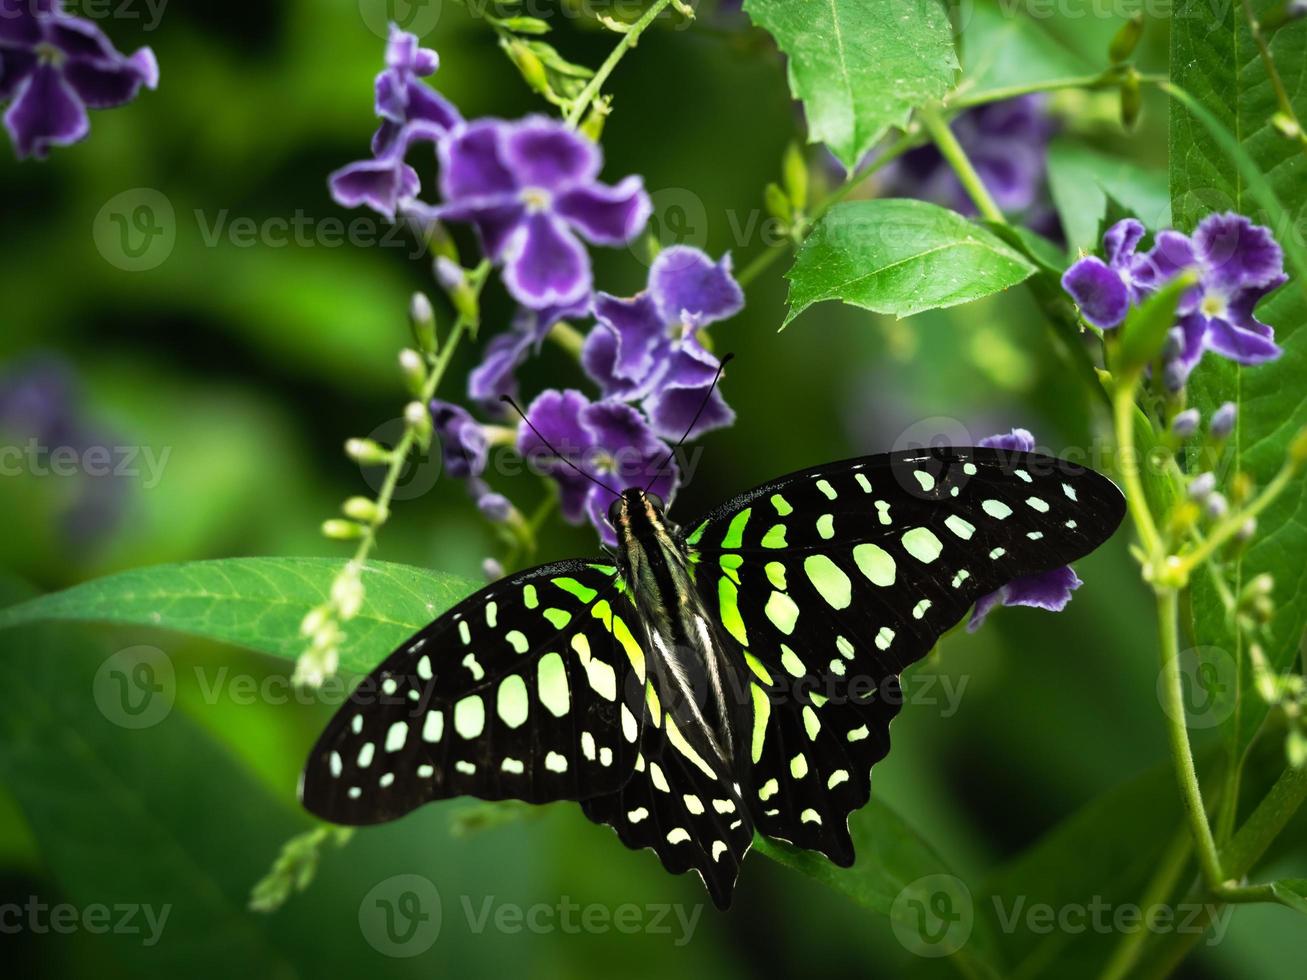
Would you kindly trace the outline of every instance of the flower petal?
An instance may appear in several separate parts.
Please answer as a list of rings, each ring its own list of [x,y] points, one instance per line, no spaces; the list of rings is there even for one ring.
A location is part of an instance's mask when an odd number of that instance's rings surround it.
[[[527,358],[531,345],[531,338],[520,331],[511,330],[494,336],[486,346],[480,364],[469,373],[467,390],[470,398],[497,412],[503,407],[497,403],[504,395],[515,396],[519,393],[515,371]]]
[[[1204,270],[1204,287],[1215,286],[1225,292],[1232,293],[1237,289],[1265,285],[1283,274],[1283,253],[1268,228],[1255,225],[1246,217],[1232,212],[1210,215],[1200,223],[1194,233],[1193,241]]]
[[[328,180],[331,196],[340,205],[351,208],[363,205],[371,208],[387,218],[393,219],[397,208],[407,199],[415,196],[421,187],[417,171],[396,157],[358,161],[347,165],[331,173]]]
[[[533,116],[506,126],[503,141],[503,161],[517,179],[519,186],[538,188],[550,191],[560,191],[592,182],[600,171],[601,155],[596,144],[561,122],[541,116]]]
[[[985,437],[978,441],[977,445],[981,447],[1023,452],[1030,452],[1034,451],[1036,444],[1034,436],[1029,430],[1017,427],[1012,429],[1008,432]]]
[[[591,432],[582,422],[582,414],[591,404],[584,394],[574,389],[562,390],[548,389],[540,394],[528,407],[524,414],[536,431],[524,424],[518,429],[517,450],[522,456],[557,460],[554,451],[576,463],[596,444]]]
[[[70,60],[63,68],[64,76],[86,106],[97,109],[110,108],[124,104],[136,96],[142,86],[153,89],[157,86],[158,68],[151,48],[141,48],[129,59],[123,59],[107,64],[99,64],[95,62]]]
[[[563,193],[554,202],[554,211],[569,222],[590,241],[596,244],[614,246],[625,244],[636,236],[646,224],[651,210],[651,203],[639,176],[630,176],[614,187],[598,183],[588,186],[574,188]]]
[[[697,387],[661,388],[642,403],[649,414],[651,425],[656,433],[669,440],[694,439],[710,431],[732,425],[737,415],[726,403],[719,387],[710,390],[708,385]]]
[[[504,164],[501,157],[501,142],[504,122],[493,119],[482,119],[455,128],[439,148],[441,174],[440,179],[441,195],[449,204],[495,197],[501,205],[503,196],[516,196],[518,182]]]
[[[612,366],[612,378],[630,382],[638,382],[648,377],[654,367],[655,350],[665,346],[665,325],[652,297],[645,293],[629,299],[617,298],[601,292],[595,297],[594,309],[597,326],[593,333],[610,332],[617,342],[615,360]]]
[[[1122,266],[1134,253],[1146,230],[1143,223],[1133,218],[1127,218],[1117,222],[1108,229],[1103,238],[1104,249],[1109,266],[1116,267]]]
[[[56,0],[0,0],[0,44],[6,48],[29,48],[43,41],[41,21],[52,13]],[[6,50],[3,56],[8,57],[10,51]]]
[[[2,48],[0,52],[0,102],[7,101],[12,98],[18,88],[33,71],[37,63],[36,54],[16,48]]]
[[[649,287],[664,324],[681,322],[688,313],[699,327],[732,316],[744,306],[743,292],[731,274],[731,262],[729,252],[715,264],[705,253],[693,247],[677,245],[665,249],[658,254],[650,270]]]
[[[1000,589],[978,600],[968,625],[968,631],[975,631],[995,605],[1001,602],[1004,606],[1025,606],[1057,612],[1065,608],[1071,599],[1073,591],[1084,584],[1069,566],[1063,566],[1047,572],[1017,578]]]
[[[1123,321],[1129,308],[1129,291],[1118,273],[1095,256],[1087,256],[1074,263],[1062,277],[1062,287],[1074,300],[1087,321],[1103,329],[1115,328]]]
[[[591,268],[588,254],[565,225],[547,212],[531,213],[515,227],[503,250],[504,265],[503,280],[508,290],[519,303],[536,309],[576,302],[589,293],[591,286]]]
[[[39,64],[18,90],[4,117],[4,123],[11,136],[18,156],[44,158],[52,145],[69,145],[85,137],[89,129],[89,121],[84,106],[56,69],[48,64]]]
[[[439,67],[439,56],[434,50],[421,47],[419,38],[415,34],[404,31],[392,23],[387,43],[385,58],[387,67],[402,70],[420,76],[432,75]]]
[[[479,476],[485,469],[488,454],[487,441],[483,428],[467,410],[458,405],[436,399],[430,403],[434,430],[439,442],[445,473],[456,478]]]
[[[1238,326],[1224,318],[1217,317],[1209,320],[1206,337],[1206,346],[1217,354],[1245,365],[1261,364],[1279,357],[1283,352],[1272,338],[1256,331]]]

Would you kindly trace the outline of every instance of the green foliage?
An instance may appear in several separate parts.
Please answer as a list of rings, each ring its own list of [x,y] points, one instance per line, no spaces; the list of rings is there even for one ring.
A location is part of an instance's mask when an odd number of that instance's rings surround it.
[[[969,99],[1017,86],[1053,83],[1065,79],[1084,75],[1094,67],[1045,30],[1046,19],[1038,20],[1013,10],[1010,0],[978,0],[963,7],[966,19],[961,39],[962,80],[956,91],[956,96]]]
[[[1052,141],[1048,159],[1049,188],[1063,227],[1071,253],[1099,251],[1110,199],[1116,201],[1152,230],[1168,227],[1171,223],[1167,179],[1164,173],[1148,170],[1128,160],[1107,155],[1076,142],[1063,138]]]
[[[939,0],[828,0],[798,4],[791,0],[746,0],[744,8],[754,22],[768,31],[789,59],[789,82],[794,96],[804,104],[811,140],[824,142],[850,172],[890,127],[904,127],[913,108],[943,96],[952,83],[957,66],[948,16]]]
[[[1289,270],[1297,281],[1279,290],[1258,308],[1261,319],[1273,325],[1286,354],[1279,360],[1256,368],[1242,368],[1215,358],[1206,358],[1190,380],[1191,403],[1206,414],[1231,399],[1239,405],[1238,423],[1230,441],[1241,467],[1262,485],[1281,467],[1290,442],[1307,421],[1307,402],[1302,397],[1302,378],[1307,368],[1307,267],[1302,263],[1301,220],[1307,212],[1307,167],[1301,149],[1277,133],[1270,122],[1277,108],[1261,59],[1237,3],[1217,21],[1178,19],[1172,27],[1171,49],[1175,83],[1196,97],[1207,115],[1229,133],[1238,134],[1237,143],[1263,177],[1261,187],[1238,164],[1202,118],[1177,105],[1171,116],[1171,188],[1176,227],[1189,232],[1207,212],[1236,210],[1271,228],[1286,248]],[[1281,496],[1260,520],[1261,534],[1234,563],[1235,592],[1259,573],[1276,576],[1276,609],[1265,650],[1274,670],[1283,671],[1296,661],[1307,618],[1307,592],[1300,588],[1302,555],[1307,553],[1307,489],[1301,483]],[[1195,581],[1192,608],[1196,640],[1228,650],[1241,663],[1242,702],[1225,726],[1234,752],[1242,752],[1267,716],[1267,706],[1254,693],[1250,663],[1209,580]],[[1307,22],[1300,21],[1277,30],[1270,44],[1298,112],[1307,114]],[[1266,210],[1267,190],[1278,199],[1284,210]]]
[[[247,558],[165,565],[129,571],[37,598],[0,611],[0,629],[44,621],[101,622],[156,627],[235,644],[275,656],[295,659],[305,646],[298,628],[306,613],[325,598],[342,564],[339,560],[304,558]],[[451,575],[384,562],[370,562],[361,575],[366,595],[360,612],[349,623],[339,652],[343,668],[365,673],[398,644],[476,588],[475,583]]]
[[[950,307],[988,296],[1019,284],[1035,272],[1035,267],[1027,258],[987,230],[952,211],[924,202],[904,199],[852,202],[837,206],[819,223],[803,246],[790,273],[790,307],[786,325],[814,303],[835,299],[880,313],[906,317],[925,310]]]

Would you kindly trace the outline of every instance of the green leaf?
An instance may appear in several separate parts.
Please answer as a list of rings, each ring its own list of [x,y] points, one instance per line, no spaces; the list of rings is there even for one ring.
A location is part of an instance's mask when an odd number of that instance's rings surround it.
[[[1270,122],[1276,108],[1273,91],[1239,4],[1233,4],[1220,17],[1178,18],[1171,24],[1172,81],[1199,102],[1195,109],[1174,105],[1170,117],[1171,192],[1176,227],[1188,233],[1208,213],[1233,209],[1274,230],[1285,249],[1291,281],[1258,306],[1258,317],[1273,326],[1285,355],[1271,364],[1242,368],[1209,353],[1190,378],[1189,403],[1207,415],[1223,402],[1234,401],[1240,409],[1231,442],[1241,467],[1263,486],[1283,464],[1289,442],[1307,423],[1307,403],[1301,397],[1301,380],[1307,370],[1307,259],[1293,226],[1307,207],[1307,171],[1300,148],[1277,133]],[[1276,612],[1263,645],[1273,670],[1284,671],[1295,661],[1307,619],[1307,591],[1295,587],[1302,575],[1301,557],[1307,550],[1307,485],[1300,481],[1277,499],[1259,520],[1260,532],[1233,566],[1234,590],[1259,573],[1276,577]],[[1191,607],[1197,643],[1228,650],[1240,666],[1242,697],[1223,728],[1230,751],[1240,754],[1267,716],[1268,706],[1256,695],[1249,660],[1230,624],[1208,575],[1195,577]],[[1307,117],[1307,21],[1297,21],[1276,30],[1269,44],[1298,115]],[[1275,6],[1273,0],[1259,0],[1254,9],[1263,14]],[[1230,151],[1236,147],[1248,158],[1242,171]]]
[[[1072,253],[1097,251],[1100,247],[1101,224],[1108,209],[1109,196],[1135,215],[1151,230],[1168,227],[1172,221],[1166,176],[1128,161],[1103,154],[1070,140],[1056,139],[1050,145],[1048,159],[1049,187]]]
[[[954,306],[987,296],[1021,283],[1036,271],[1036,266],[1015,249],[984,228],[947,209],[921,201],[892,199],[851,202],[838,205],[819,223],[804,244],[788,274],[791,306],[786,325],[813,303],[835,299],[876,312],[906,317],[924,310]]]
[[[1007,1],[978,0],[968,8],[960,39],[962,78],[955,94],[967,99],[1012,87],[1052,82],[1089,73],[1095,69],[1081,55],[1067,48],[1045,30],[1041,23],[1017,10]]]
[[[1170,331],[1177,321],[1176,312],[1183,294],[1197,283],[1196,273],[1188,272],[1180,275],[1146,299],[1143,303],[1130,309],[1122,326],[1116,368],[1128,373],[1139,371],[1158,357]]]
[[[1307,879],[1282,879],[1271,883],[1272,891],[1282,904],[1301,913],[1307,914]]]
[[[970,966],[969,975],[1004,976],[996,959],[996,942],[989,904],[982,902],[903,818],[875,797],[863,809],[849,816],[849,828],[858,858],[853,868],[841,869],[814,852],[801,850],[779,841],[755,837],[755,847],[765,855],[840,892],[866,908],[888,917],[897,938],[909,950],[931,958],[950,954]]]
[[[106,622],[167,629],[226,642],[294,660],[306,647],[298,626],[307,612],[326,598],[343,561],[318,558],[246,558],[165,565],[133,570],[93,581],[0,610],[0,629],[41,621]],[[370,562],[363,569],[365,599],[359,614],[345,625],[346,636],[340,650],[341,668],[365,673],[405,639],[477,588],[477,584],[459,577],[391,563]]]
[[[951,85],[958,65],[954,49],[950,22],[939,0],[746,0],[744,8],[755,23],[769,32],[789,59],[788,75],[791,91],[804,105],[811,140],[823,142],[850,171],[891,126],[904,127],[913,108],[942,97]]]

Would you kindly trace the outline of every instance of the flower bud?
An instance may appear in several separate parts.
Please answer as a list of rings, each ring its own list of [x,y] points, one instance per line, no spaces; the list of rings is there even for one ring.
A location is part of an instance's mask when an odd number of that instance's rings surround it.
[[[430,410],[420,402],[414,401],[406,405],[404,413],[405,422],[414,433],[420,446],[425,449],[430,446],[433,428]]]
[[[411,394],[419,396],[423,394],[423,389],[427,379],[426,365],[421,355],[415,350],[406,348],[400,351],[398,359],[401,370]]]
[[[1252,497],[1255,487],[1252,477],[1246,472],[1238,472],[1231,482],[1231,496],[1236,505],[1241,505]]]
[[[1213,439],[1222,440],[1228,437],[1231,433],[1237,420],[1237,408],[1233,402],[1225,402],[1212,414],[1209,431]]]
[[[446,292],[451,292],[464,284],[466,280],[466,272],[464,268],[447,256],[437,256],[433,264],[433,272],[437,281]]]
[[[1188,409],[1179,413],[1171,421],[1171,432],[1180,439],[1186,439],[1192,436],[1198,429],[1201,419],[1201,415],[1197,409]]]
[[[1144,17],[1142,12],[1137,11],[1118,29],[1109,46],[1109,58],[1112,64],[1120,64],[1128,60],[1134,52],[1141,38],[1144,28]]]
[[[1302,769],[1307,763],[1307,737],[1300,728],[1291,728],[1286,737],[1286,757],[1289,765],[1295,769]]]
[[[1218,492],[1213,492],[1207,496],[1204,502],[1204,512],[1207,517],[1212,520],[1218,520],[1226,515],[1229,510],[1229,506],[1225,496]]]
[[[504,577],[505,572],[501,563],[492,557],[486,557],[482,563],[482,572],[486,579],[492,582]]]
[[[809,177],[806,159],[802,148],[797,142],[791,141],[787,146],[782,163],[782,179],[784,189],[796,212],[802,213],[808,204]]]
[[[524,42],[515,39],[506,45],[505,49],[511,59],[517,67],[523,78],[534,91],[541,94],[551,94],[551,88],[545,65],[532,49]]]
[[[342,506],[342,512],[348,517],[356,521],[374,526],[383,523],[387,516],[385,511],[373,500],[359,496],[354,496],[346,500]]]
[[[419,350],[430,354],[436,352],[435,314],[429,298],[423,292],[415,292],[410,300],[409,313],[410,325],[415,342]]]
[[[488,492],[481,495],[476,501],[478,509],[485,518],[493,523],[501,524],[506,522],[511,518],[514,508],[510,501],[502,495],[494,492]]]
[[[327,622],[328,616],[327,611],[324,607],[320,606],[311,610],[302,620],[300,626],[300,634],[307,637],[316,634]]]
[[[1283,111],[1278,111],[1271,118],[1272,127],[1282,136],[1291,140],[1297,140],[1302,137],[1303,131],[1297,120]]]
[[[353,521],[332,518],[324,521],[321,527],[321,532],[325,537],[335,540],[349,540],[356,539],[362,536],[363,530],[362,526]]]
[[[778,184],[771,182],[766,185],[764,192],[764,200],[768,213],[783,223],[789,223],[793,216],[793,208],[790,200]]]
[[[1200,502],[1206,499],[1216,488],[1216,475],[1209,471],[1195,476],[1189,483],[1187,491],[1190,498]]]
[[[1241,526],[1239,530],[1236,534],[1236,540],[1240,543],[1245,543],[1253,538],[1257,529],[1257,523],[1255,518],[1249,517]]]
[[[1142,108],[1142,97],[1140,77],[1136,71],[1130,70],[1121,84],[1120,95],[1121,123],[1124,129],[1133,130],[1138,122]]]
[[[389,463],[391,456],[391,452],[370,439],[351,438],[345,444],[345,452],[351,458],[363,464],[380,464]]]

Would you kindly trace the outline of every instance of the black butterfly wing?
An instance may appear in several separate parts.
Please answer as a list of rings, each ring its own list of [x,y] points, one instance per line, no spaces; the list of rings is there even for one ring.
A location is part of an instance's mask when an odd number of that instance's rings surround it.
[[[1100,474],[1047,456],[990,449],[948,448],[863,457],[800,471],[755,489],[711,513],[687,535],[702,598],[751,670],[750,696],[754,707],[749,776],[742,790],[761,832],[825,854],[843,866],[854,859],[846,816],[869,799],[871,766],[888,752],[888,725],[899,709],[897,674],[924,656],[976,600],[1017,578],[1052,569],[1084,556],[1112,535],[1125,513],[1121,492]]]
[[[466,794],[490,800],[514,798],[534,803],[580,799],[617,790],[631,777],[639,750],[646,663],[636,612],[619,587],[615,567],[571,560],[539,567],[494,583],[446,612],[391,654],[350,696],[314,746],[301,779],[300,796],[307,809],[328,821],[360,826],[393,819],[428,801]]]
[[[668,871],[678,874],[692,869],[698,872],[718,909],[728,907],[742,861],[752,842],[753,822],[737,785],[713,753],[679,727],[672,714],[660,702],[651,676],[640,753],[631,779],[617,793],[589,798],[580,804],[589,819],[612,826],[625,846],[635,850],[647,847],[656,853]]]

